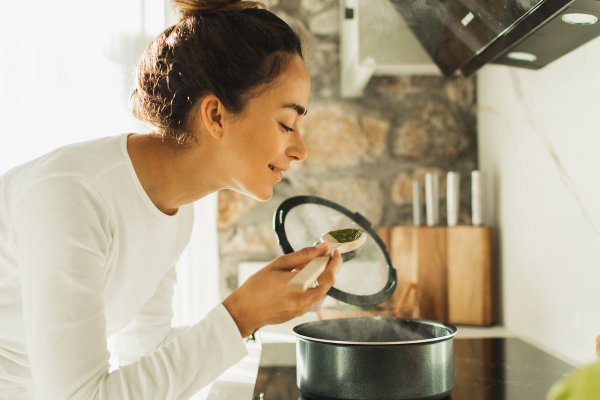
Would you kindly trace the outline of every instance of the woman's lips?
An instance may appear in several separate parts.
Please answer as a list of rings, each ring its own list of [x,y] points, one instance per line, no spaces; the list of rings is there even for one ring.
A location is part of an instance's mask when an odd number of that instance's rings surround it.
[[[285,169],[281,169],[276,167],[271,164],[268,165],[270,166],[268,166],[275,175],[278,181],[282,180],[283,172],[285,172]]]

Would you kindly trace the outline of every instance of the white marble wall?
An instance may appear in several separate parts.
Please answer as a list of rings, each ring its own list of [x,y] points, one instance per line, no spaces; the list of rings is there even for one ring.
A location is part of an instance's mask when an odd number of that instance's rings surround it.
[[[574,363],[581,364],[593,361],[595,338],[600,332],[600,37],[538,71],[487,65],[478,75],[478,124],[480,168],[489,175],[488,217],[491,224],[498,228],[498,264],[501,269],[501,291],[504,323],[509,330]]]

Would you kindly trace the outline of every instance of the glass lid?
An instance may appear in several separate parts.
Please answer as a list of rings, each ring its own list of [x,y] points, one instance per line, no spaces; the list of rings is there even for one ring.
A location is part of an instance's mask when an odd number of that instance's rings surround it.
[[[341,254],[344,262],[328,295],[342,302],[359,306],[373,306],[381,304],[393,294],[396,286],[396,273],[389,256],[382,241],[371,227],[369,221],[359,213],[349,211],[340,205],[328,200],[314,196],[297,196],[288,199],[281,203],[274,214],[274,228],[283,252],[287,254],[320,243],[322,236],[328,232],[346,229],[361,229],[367,240],[355,250]]]

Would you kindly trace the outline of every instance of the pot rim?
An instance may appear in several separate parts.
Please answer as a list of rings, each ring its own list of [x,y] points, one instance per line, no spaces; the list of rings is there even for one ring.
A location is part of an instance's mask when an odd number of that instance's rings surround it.
[[[405,318],[393,317],[384,317],[377,316],[373,317],[351,318],[340,318],[307,322],[296,326],[293,329],[293,333],[297,338],[312,342],[318,342],[330,344],[373,346],[406,345],[431,343],[445,341],[453,338],[456,334],[458,329],[453,325],[437,321],[424,319]],[[448,330],[448,334],[432,338],[413,340],[407,340],[387,342],[364,342],[354,341],[336,340],[317,338],[301,334],[297,331],[309,325],[324,321],[343,320],[349,320],[352,319],[390,319],[402,321],[408,321],[415,322],[426,325],[433,325]]]

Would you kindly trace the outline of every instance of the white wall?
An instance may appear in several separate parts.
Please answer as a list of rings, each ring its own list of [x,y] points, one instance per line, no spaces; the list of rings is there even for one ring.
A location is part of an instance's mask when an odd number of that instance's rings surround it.
[[[132,86],[133,71],[138,57],[149,39],[164,28],[164,8],[161,2],[146,0],[108,0],[99,2],[91,0],[31,1],[3,0],[0,7],[0,174],[16,165],[63,145],[95,138],[129,132],[146,131],[150,129],[132,117],[129,110],[128,101]]]
[[[501,270],[501,292],[504,323],[510,331],[569,361],[579,364],[593,361],[595,337],[600,331],[600,37],[538,71],[488,65],[478,75],[478,103],[479,159],[480,167],[491,179],[488,205],[489,220],[497,229],[498,264]]]
[[[128,101],[133,83],[133,74],[137,60],[148,43],[167,26],[176,22],[169,0],[62,0],[57,2],[8,0],[0,0],[0,174],[15,166],[63,145],[128,132],[144,132],[152,130],[150,126],[137,121],[130,113]],[[213,194],[195,203],[195,225],[190,242],[178,264],[178,282],[174,293],[175,324],[187,324],[199,320],[220,301],[218,280],[217,213],[217,196]]]

